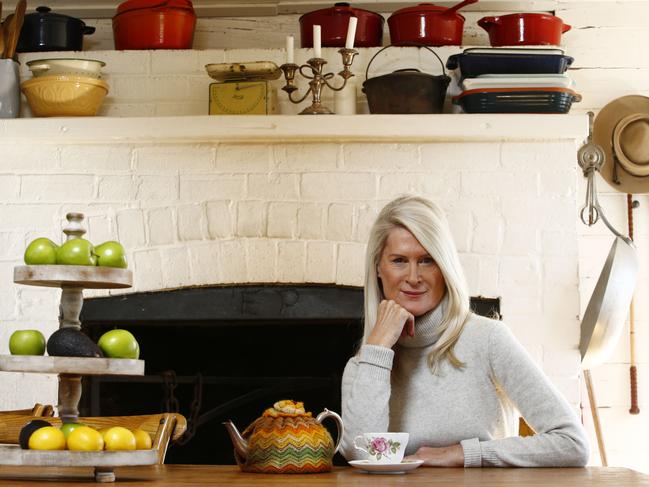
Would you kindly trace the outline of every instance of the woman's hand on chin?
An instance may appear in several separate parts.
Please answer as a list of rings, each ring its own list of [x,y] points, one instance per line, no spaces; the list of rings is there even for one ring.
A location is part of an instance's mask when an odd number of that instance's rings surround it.
[[[435,467],[464,467],[464,455],[462,446],[459,444],[449,446],[447,447],[420,447],[415,454],[404,457],[404,460],[424,460],[424,466]]]
[[[403,333],[407,334],[412,337],[415,333],[414,326],[414,315],[392,300],[384,300],[379,303],[377,320],[367,340],[367,344],[381,346],[391,349]]]

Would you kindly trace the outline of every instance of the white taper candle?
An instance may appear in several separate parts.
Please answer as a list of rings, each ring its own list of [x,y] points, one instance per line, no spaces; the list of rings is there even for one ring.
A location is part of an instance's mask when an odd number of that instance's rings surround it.
[[[350,17],[348,25],[347,35],[346,37],[345,48],[349,49],[353,49],[358,18],[354,17]]]
[[[287,64],[293,64],[294,62],[294,36],[290,35],[286,37]]]
[[[314,57],[316,58],[320,58],[321,56],[321,26],[319,25],[314,25],[313,28],[313,37]]]

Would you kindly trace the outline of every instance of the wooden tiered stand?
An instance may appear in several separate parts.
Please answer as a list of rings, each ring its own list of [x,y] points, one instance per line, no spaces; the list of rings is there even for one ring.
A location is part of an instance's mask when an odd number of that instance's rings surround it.
[[[0,355],[0,371],[59,374],[58,412],[62,422],[77,422],[79,413],[78,406],[82,391],[81,375],[144,375],[144,360],[73,357]],[[14,282],[26,285],[61,288],[59,323],[60,328],[68,327],[81,328],[79,317],[83,303],[83,289],[107,289],[126,288],[132,286],[132,271],[124,269],[107,267],[55,265],[15,266],[14,273]],[[49,451],[22,449],[17,445],[0,446],[0,465],[61,466],[81,466],[94,467],[96,482],[115,482],[114,467],[120,466],[151,465],[157,463],[157,450],[113,451],[90,452],[78,451]],[[84,215],[79,213],[70,213],[65,216],[69,222],[63,231],[67,236],[67,240],[84,236],[85,230],[82,226]]]

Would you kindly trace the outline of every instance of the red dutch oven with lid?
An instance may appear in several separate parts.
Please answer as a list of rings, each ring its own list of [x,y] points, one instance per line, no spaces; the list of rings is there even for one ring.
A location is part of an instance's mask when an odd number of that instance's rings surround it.
[[[544,45],[560,45],[562,34],[570,30],[571,26],[564,23],[561,18],[550,14],[540,13],[517,13],[501,16],[483,17],[478,21],[478,25],[488,32],[491,46]]]
[[[196,21],[196,17],[191,0],[127,0],[118,6],[116,15],[112,19],[115,46],[116,50],[167,49],[190,49],[192,45]]]
[[[381,46],[382,42],[384,19],[380,14],[366,10],[352,7],[348,2],[338,2],[332,7],[309,12],[300,17],[301,47],[305,48],[313,47],[313,25],[321,25],[321,46],[326,47],[344,47],[350,17],[358,17],[354,43],[354,47],[372,47]]]
[[[400,46],[409,45],[441,46],[448,45],[461,45],[465,18],[457,12],[460,8],[477,2],[479,0],[465,0],[449,8],[427,3],[422,3],[416,6],[407,7],[396,11],[388,18],[388,22],[390,33],[391,44]]]

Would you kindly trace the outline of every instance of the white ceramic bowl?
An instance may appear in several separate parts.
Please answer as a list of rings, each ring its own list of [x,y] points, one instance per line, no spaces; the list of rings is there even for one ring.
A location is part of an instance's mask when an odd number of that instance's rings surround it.
[[[57,59],[39,59],[26,62],[34,77],[47,76],[82,76],[95,78],[97,79],[101,77],[101,68],[106,65],[103,61],[88,59],[64,58]]]

